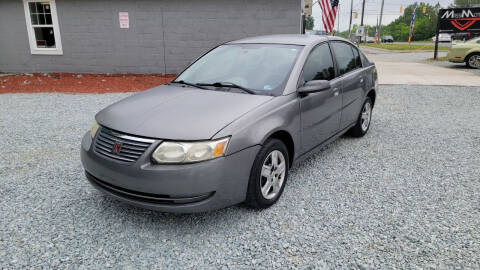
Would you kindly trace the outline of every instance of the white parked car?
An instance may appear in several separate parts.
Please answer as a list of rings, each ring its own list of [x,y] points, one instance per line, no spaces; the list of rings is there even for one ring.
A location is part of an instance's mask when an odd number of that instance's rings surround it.
[[[452,38],[450,34],[445,33],[441,33],[440,35],[439,33],[439,42],[451,42]],[[434,41],[435,43],[436,39],[435,35],[432,39],[433,43]]]

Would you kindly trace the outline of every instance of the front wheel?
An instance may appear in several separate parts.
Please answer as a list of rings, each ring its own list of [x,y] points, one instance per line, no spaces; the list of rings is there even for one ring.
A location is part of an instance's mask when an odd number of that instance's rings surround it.
[[[246,204],[251,207],[257,209],[262,209],[267,208],[274,204],[279,198],[283,192],[288,175],[289,161],[288,151],[284,143],[277,139],[268,139],[259,152],[255,160],[251,171],[246,198]]]
[[[467,66],[471,68],[475,68],[480,69],[480,53],[473,53],[467,57],[466,62]]]
[[[349,130],[349,134],[355,137],[363,137],[368,131],[370,126],[372,114],[372,110],[373,108],[371,98],[367,97],[362,107],[362,109],[359,115],[357,120],[356,125]]]

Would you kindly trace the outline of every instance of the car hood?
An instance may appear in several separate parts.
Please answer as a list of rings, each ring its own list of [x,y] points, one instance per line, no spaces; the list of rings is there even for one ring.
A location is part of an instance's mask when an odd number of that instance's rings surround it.
[[[153,138],[177,140],[204,140],[209,139],[222,129],[249,111],[272,99],[272,96],[255,95],[199,89],[187,87],[179,87],[168,85],[163,85],[124,99],[105,108],[96,115],[96,119],[99,124],[108,128],[129,134]]]

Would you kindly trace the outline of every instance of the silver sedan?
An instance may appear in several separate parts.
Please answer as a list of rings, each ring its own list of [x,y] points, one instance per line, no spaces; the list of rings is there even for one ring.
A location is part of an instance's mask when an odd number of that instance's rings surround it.
[[[333,37],[309,35],[278,35],[248,38],[224,44],[212,49],[188,67],[172,82],[129,97],[109,106],[98,113],[91,129],[82,139],[81,158],[87,177],[93,186],[112,197],[137,206],[168,212],[199,212],[212,210],[244,202],[254,208],[268,208],[279,199],[287,183],[289,169],[315,151],[345,133],[358,137],[364,136],[369,129],[378,86],[376,68],[355,45],[344,39]]]

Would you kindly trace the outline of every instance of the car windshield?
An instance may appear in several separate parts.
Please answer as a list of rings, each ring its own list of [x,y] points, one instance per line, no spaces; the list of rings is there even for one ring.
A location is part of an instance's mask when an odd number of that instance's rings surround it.
[[[202,57],[180,74],[174,82],[182,82],[194,85],[213,86],[215,83],[215,89],[222,88],[231,88],[231,91],[245,92],[238,88],[250,90],[256,94],[275,95],[282,95],[284,87],[288,79],[294,64],[303,46],[274,44],[230,44],[228,45],[222,45],[214,49]],[[228,87],[236,84],[237,87]]]

